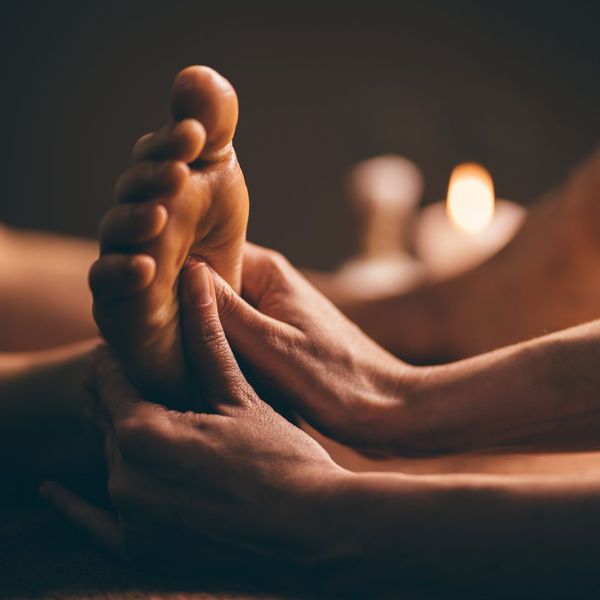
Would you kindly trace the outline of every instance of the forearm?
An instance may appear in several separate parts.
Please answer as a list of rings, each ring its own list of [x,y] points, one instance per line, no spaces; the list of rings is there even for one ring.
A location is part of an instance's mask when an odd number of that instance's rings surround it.
[[[398,407],[395,419],[386,419],[390,426],[385,436],[393,436],[393,422],[398,430],[398,449],[407,444],[423,454],[435,454],[494,448],[516,448],[540,450],[598,449],[600,445],[600,402],[598,394],[600,387],[600,320],[453,364],[417,370],[417,381],[407,406]]]
[[[99,455],[98,436],[87,424],[84,414],[92,400],[86,389],[90,366],[90,350],[98,342],[90,341],[52,350],[32,353],[0,354],[0,461],[3,474],[53,475],[90,465]]]
[[[550,590],[558,590],[563,585],[573,585],[575,576],[579,585],[595,580],[600,549],[596,528],[600,527],[600,485],[596,482],[541,480],[479,476],[425,477],[419,478],[373,473],[347,476],[333,496],[335,508],[326,518],[331,525],[326,535],[334,537],[330,542],[345,559],[339,562],[350,566],[340,580],[346,576],[370,582],[395,579],[398,586],[419,580],[441,584],[449,582],[469,589],[492,584],[497,591],[506,593],[517,584],[544,584]]]
[[[91,264],[97,255],[97,245],[90,241],[41,233],[13,230],[0,226],[0,330],[2,334],[0,341],[0,351],[24,351],[48,348],[85,339],[96,335],[96,329],[91,316],[91,297],[87,285],[87,273]]]

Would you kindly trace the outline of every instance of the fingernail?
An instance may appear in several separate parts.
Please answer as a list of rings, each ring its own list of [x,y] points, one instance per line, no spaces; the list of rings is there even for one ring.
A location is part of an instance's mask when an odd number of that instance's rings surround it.
[[[187,287],[188,297],[191,303],[201,306],[207,306],[211,304],[213,299],[211,285],[211,276],[208,267],[203,263],[198,263],[189,269],[188,276],[188,283]]]

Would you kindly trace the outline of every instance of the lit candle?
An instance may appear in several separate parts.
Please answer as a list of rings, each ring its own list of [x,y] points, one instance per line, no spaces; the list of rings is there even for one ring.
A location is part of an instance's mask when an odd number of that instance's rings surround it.
[[[522,224],[526,213],[524,208],[507,200],[495,200],[493,181],[488,171],[478,164],[472,163],[465,163],[456,167],[451,174],[446,202],[439,202],[424,208],[421,212],[417,223],[415,239],[415,251],[424,264],[431,279],[443,279],[471,269],[495,254],[510,241]]]

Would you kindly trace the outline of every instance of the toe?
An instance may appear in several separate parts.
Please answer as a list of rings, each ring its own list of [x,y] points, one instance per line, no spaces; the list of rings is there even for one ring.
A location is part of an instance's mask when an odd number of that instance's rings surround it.
[[[99,235],[101,252],[105,253],[116,249],[148,242],[159,236],[165,228],[168,218],[168,213],[165,207],[159,204],[149,203],[140,203],[138,204],[119,204],[108,211],[101,221],[99,228]]]
[[[189,167],[182,161],[171,161],[160,163],[145,161],[134,165],[118,179],[115,188],[115,198],[118,203],[137,202],[158,197],[177,193],[184,185],[189,175]]]
[[[202,123],[206,130],[206,145],[200,157],[204,160],[217,160],[228,147],[232,140],[236,128],[238,113],[238,103],[237,96],[233,87],[225,78],[211,68],[204,66],[192,66],[185,69],[178,74],[173,85],[172,96],[172,111],[175,121],[192,118],[196,119]]]
[[[131,255],[119,254],[108,254],[101,257],[92,265],[89,275],[89,285],[94,297],[95,302],[103,302],[125,297],[132,294],[141,292],[151,284],[156,274],[156,263],[152,257],[144,254]]]
[[[168,124],[155,133],[148,134],[139,139],[133,150],[133,159],[134,163],[142,161],[154,161],[177,160],[189,163],[194,161],[201,155],[206,139],[206,132],[202,124],[194,119],[185,119],[178,122]]]

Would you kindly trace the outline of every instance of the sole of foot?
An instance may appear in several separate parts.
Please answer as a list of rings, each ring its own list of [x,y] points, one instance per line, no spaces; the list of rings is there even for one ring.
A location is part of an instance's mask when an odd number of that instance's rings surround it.
[[[178,406],[188,393],[188,379],[181,341],[178,292],[179,274],[189,254],[199,255],[238,291],[241,287],[241,270],[249,207],[248,192],[232,143],[238,116],[237,96],[231,84],[209,67],[194,66],[186,68],[178,74],[173,84],[170,121],[161,129],[139,139],[133,150],[133,165],[118,180],[115,189],[116,205],[105,216],[100,225],[101,255],[90,271],[89,281],[94,297],[94,316],[102,333],[129,376],[137,386],[154,400]]]

